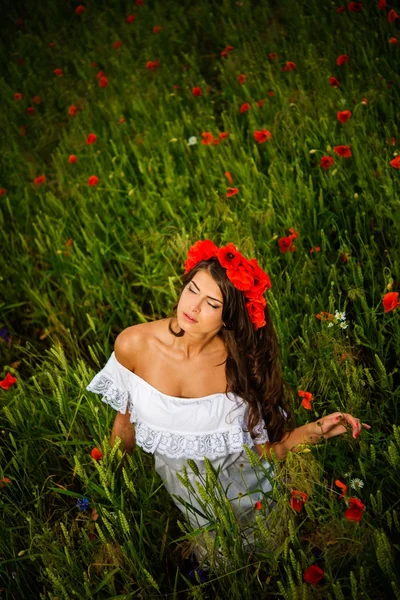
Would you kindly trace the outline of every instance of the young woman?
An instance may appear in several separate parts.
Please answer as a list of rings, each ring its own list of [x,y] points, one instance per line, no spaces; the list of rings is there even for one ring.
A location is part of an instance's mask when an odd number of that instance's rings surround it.
[[[278,345],[264,294],[272,286],[269,277],[260,267],[255,259],[247,260],[232,244],[219,248],[210,240],[196,242],[190,249],[185,264],[182,292],[170,318],[128,327],[117,338],[114,351],[105,366],[88,385],[88,390],[102,395],[102,400],[117,410],[111,436],[111,444],[118,437],[122,440],[125,451],[131,454],[135,444],[155,456],[155,467],[178,507],[184,512],[193,527],[207,525],[208,521],[195,497],[177,476],[190,458],[196,462],[198,472],[205,474],[205,457],[218,471],[218,477],[237,516],[244,523],[253,518],[255,502],[263,499],[263,493],[271,490],[270,478],[253,468],[244,449],[244,443],[261,456],[263,466],[273,475],[270,461],[272,449],[280,461],[303,442],[311,444],[342,434],[351,428],[354,438],[359,436],[362,428],[371,427],[349,414],[337,412],[295,429],[287,402],[288,386],[283,382],[280,372]],[[188,468],[188,477],[196,491],[195,473]]]

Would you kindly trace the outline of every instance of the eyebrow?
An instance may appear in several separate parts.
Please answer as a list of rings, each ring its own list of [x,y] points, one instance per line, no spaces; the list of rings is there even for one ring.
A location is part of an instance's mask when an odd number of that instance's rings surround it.
[[[214,298],[210,296],[207,297],[210,298],[210,299],[221,303],[222,304],[224,303],[221,300]],[[197,285],[194,280],[191,280],[190,283],[191,283],[196,287],[199,292],[200,290],[200,289]]]

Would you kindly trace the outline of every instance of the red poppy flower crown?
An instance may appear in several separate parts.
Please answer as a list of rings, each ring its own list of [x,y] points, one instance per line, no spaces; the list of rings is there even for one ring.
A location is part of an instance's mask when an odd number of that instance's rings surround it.
[[[248,260],[237,250],[233,243],[228,243],[226,246],[219,248],[210,240],[199,240],[188,250],[188,257],[184,264],[185,274],[195,267],[199,262],[216,257],[223,268],[226,269],[226,275],[233,285],[239,290],[244,292],[247,309],[255,330],[266,325],[264,309],[265,309],[267,302],[263,295],[266,290],[272,287],[270,279],[267,273],[262,270],[255,258]]]

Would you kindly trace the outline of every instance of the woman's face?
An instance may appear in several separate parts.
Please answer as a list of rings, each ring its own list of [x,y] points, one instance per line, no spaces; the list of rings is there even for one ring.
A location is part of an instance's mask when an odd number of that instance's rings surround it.
[[[188,332],[199,333],[209,333],[214,331],[218,332],[223,325],[222,317],[223,305],[223,298],[220,288],[210,274],[206,270],[201,270],[196,273],[192,279],[184,288],[177,307],[177,318],[180,328]]]

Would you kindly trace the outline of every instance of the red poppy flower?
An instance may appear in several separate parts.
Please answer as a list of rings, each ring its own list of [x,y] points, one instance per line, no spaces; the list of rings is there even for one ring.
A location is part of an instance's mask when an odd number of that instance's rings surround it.
[[[97,138],[96,134],[92,133],[89,133],[86,140],[86,144],[91,145],[89,144],[94,144],[92,143],[96,142]]]
[[[203,132],[201,135],[203,139],[202,138],[201,143],[205,145],[209,145],[213,143],[214,139],[214,137],[212,133],[210,132]]]
[[[55,48],[55,43],[54,42],[50,42],[49,45],[50,48]]]
[[[20,101],[22,98],[23,97],[21,93],[16,93],[15,92],[14,97],[16,101]]]
[[[12,483],[10,478],[6,477],[1,477],[0,480],[0,487],[3,488],[7,485],[11,483]]]
[[[159,61],[148,61],[146,64],[146,68],[150,70],[156,70],[159,66]]]
[[[95,61],[94,60],[91,64],[92,69],[93,68],[96,68],[98,65],[99,64]]]
[[[225,269],[234,270],[238,268],[243,258],[241,254],[236,248],[233,243],[229,243],[224,247],[218,249],[217,254],[218,259],[220,263]]]
[[[336,480],[334,484],[342,490],[342,492],[339,497],[339,499],[343,498],[347,493],[347,489],[348,489],[347,485],[340,481],[341,480]]]
[[[272,139],[272,135],[268,130],[264,129],[265,130],[258,131],[254,131],[253,135],[255,140],[259,143],[263,143],[267,141],[268,140]]]
[[[240,107],[240,113],[244,113],[248,111],[251,107],[249,103],[243,103]]]
[[[335,146],[333,149],[336,154],[342,157],[347,158],[351,157],[352,156],[352,152],[351,151],[350,146],[345,145],[341,145],[339,146]]]
[[[279,246],[282,253],[286,253],[287,251],[291,252],[291,253],[296,251],[296,247],[293,243],[293,240],[298,238],[298,236],[297,231],[296,233],[292,227],[288,230],[292,232],[290,236],[280,238],[278,241]]]
[[[85,10],[85,7],[82,5],[81,5],[76,8],[75,12],[77,15],[81,15]]]
[[[239,74],[238,79],[238,80],[241,85],[245,84],[246,80],[248,77],[247,75],[243,74]]]
[[[228,133],[230,132],[221,132],[220,131],[219,136],[222,140],[228,138],[230,134]]]
[[[118,40],[113,43],[113,45],[114,49],[118,49],[118,48],[122,47],[123,44],[121,40]]]
[[[259,99],[261,100],[257,100],[256,103],[259,108],[263,108],[261,107],[265,104],[265,100],[263,99]]]
[[[100,71],[96,74],[96,78],[99,79],[105,75],[104,72],[105,71],[100,70],[102,71]]]
[[[315,565],[311,565],[304,571],[303,576],[304,581],[313,585],[315,585],[319,583],[324,577],[324,572],[319,566],[314,564]]]
[[[284,66],[281,70],[284,71],[292,71],[296,69],[296,64],[293,62],[289,61],[288,60]]]
[[[39,185],[45,182],[46,180],[46,176],[45,175],[39,176],[33,180],[35,185]]]
[[[389,43],[394,45],[398,45],[398,39],[394,37],[392,37],[388,39]]]
[[[384,312],[386,313],[391,311],[395,309],[400,306],[399,297],[399,293],[397,292],[390,292],[385,294],[382,300],[382,303],[384,307]]]
[[[256,501],[255,506],[254,504],[254,508],[257,510],[261,510],[262,509],[262,505],[261,501]]]
[[[320,252],[320,247],[318,246],[314,246],[316,247],[313,247],[310,249],[310,253],[319,252]]]
[[[346,11],[346,6],[341,6],[336,9],[337,14],[341,14]]]
[[[272,90],[271,90],[267,92],[268,96],[273,97],[275,94],[276,93]]]
[[[20,66],[24,66],[25,61],[23,60],[25,59],[22,58],[18,59],[18,63]]]
[[[278,58],[278,54],[276,52],[272,52],[268,54],[268,58],[271,60],[276,60]]]
[[[254,280],[252,287],[246,295],[246,297],[256,301],[267,289],[271,289],[272,285],[269,275],[263,271],[255,258],[248,260],[246,265],[252,275]]]
[[[220,54],[222,57],[226,57],[229,53],[233,51],[234,47],[232,46],[227,46],[222,50]]]
[[[391,25],[396,19],[399,19],[400,17],[397,12],[393,9],[391,9],[388,14],[388,21]]]
[[[118,122],[119,125],[125,122],[126,121],[125,118],[122,117]]]
[[[138,6],[143,6],[144,4],[144,0],[136,0],[135,3]]]
[[[32,98],[32,102],[33,102],[38,105],[41,104],[42,100],[40,96],[35,96]]]
[[[27,130],[26,126],[22,125],[19,129],[20,129],[20,135],[22,136],[26,136]]]
[[[400,169],[400,155],[396,157],[391,161],[390,160],[390,164],[393,168]]]
[[[184,264],[184,274],[191,270],[194,266],[203,260],[207,260],[213,257],[217,256],[218,248],[211,240],[199,240],[189,249],[188,253],[188,257]]]
[[[103,454],[99,449],[95,448],[93,448],[91,452],[91,456],[94,460],[99,461],[103,458]]]
[[[340,83],[338,79],[334,77],[329,77],[329,83],[331,87],[340,87]]]
[[[158,34],[162,28],[162,27],[157,25],[155,26],[154,26],[152,30],[154,34]]]
[[[228,171],[227,170],[224,174],[224,175],[227,179],[230,186],[232,184],[233,180],[231,173]]]
[[[78,112],[78,107],[74,105],[71,105],[68,110],[68,115],[72,117],[75,116]]]
[[[298,391],[298,396],[302,398],[303,398],[301,405],[307,410],[311,410],[312,408],[311,403],[313,400],[313,395],[312,393],[301,390]]]
[[[383,10],[387,5],[387,0],[379,0],[378,3],[377,8],[378,6],[378,10]]]
[[[347,508],[344,514],[345,518],[348,520],[359,522],[361,520],[362,516],[365,506],[359,499],[355,498],[349,498],[349,508]]]
[[[5,195],[7,191],[6,188],[0,188],[0,197],[4,196]]]
[[[27,114],[31,116],[35,115],[34,114],[34,108],[32,107],[28,107],[26,110]]]
[[[358,2],[350,2],[347,7],[350,12],[360,12],[363,10],[363,6],[362,3]]]
[[[320,160],[320,167],[326,170],[328,170],[334,163],[334,159],[330,156],[322,156]]]
[[[226,272],[227,276],[236,288],[244,292],[248,291],[252,288],[254,281],[252,274],[248,268],[246,268],[246,264],[241,263],[235,268],[228,268]],[[255,304],[255,300],[251,300],[249,304]]]
[[[89,177],[88,181],[88,185],[91,186],[96,186],[98,184],[99,180],[99,178],[97,176],[93,175]]]
[[[328,312],[322,311],[322,312],[317,314],[316,317],[317,318],[320,320],[326,320],[330,321],[334,318],[332,314]]]
[[[338,56],[338,58],[336,59],[336,63],[338,66],[342,66],[344,64],[349,60],[349,56],[346,54],[345,54]]]
[[[55,68],[57,69],[54,69],[53,73],[57,76],[59,77],[64,75],[63,70],[59,68]]]
[[[202,91],[200,87],[197,86],[192,88],[192,92],[193,96],[198,97],[202,96]]]
[[[347,262],[348,260],[347,254],[346,253],[342,253],[341,256],[342,263],[343,262]]]
[[[266,300],[262,296],[258,299],[251,299],[246,303],[246,307],[248,311],[250,319],[256,331],[260,328],[266,325],[265,312]]]
[[[77,158],[76,155],[70,155],[68,161],[71,164],[73,164],[77,162]]]
[[[343,124],[347,122],[352,115],[351,111],[347,110],[343,110],[345,111],[339,111],[337,114],[337,119]]]
[[[104,75],[100,77],[98,82],[99,86],[99,87],[104,88],[108,86],[109,84],[109,82],[106,76],[104,76]]]
[[[290,506],[297,512],[300,512],[302,508],[304,503],[308,500],[308,495],[305,493],[301,491],[296,490],[292,490],[291,493],[291,498],[289,502]]]
[[[131,14],[127,16],[126,21],[129,24],[133,23],[135,21],[136,17],[134,14]]]
[[[235,195],[239,192],[239,189],[235,187],[228,187],[227,190],[226,196],[229,197],[231,197]]]
[[[6,377],[1,381],[0,382],[0,388],[7,390],[11,387],[16,383],[17,379],[10,374],[12,373],[7,373]]]

